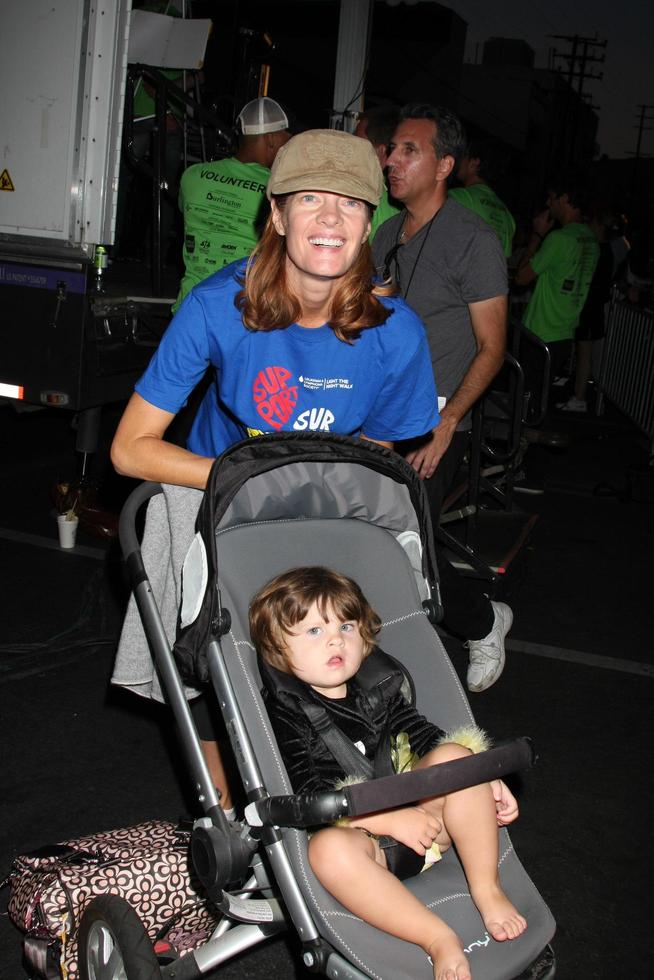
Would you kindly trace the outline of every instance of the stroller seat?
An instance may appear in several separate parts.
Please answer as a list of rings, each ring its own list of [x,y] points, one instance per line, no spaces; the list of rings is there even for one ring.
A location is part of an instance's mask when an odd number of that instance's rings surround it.
[[[377,446],[368,447],[346,438],[293,436],[261,437],[230,450],[214,468],[215,475],[222,465],[225,481],[213,476],[198,517],[198,535],[185,565],[182,623],[176,651],[185,681],[189,683],[189,649],[211,676],[234,748],[246,795],[253,800],[257,795],[284,796],[293,793],[265,708],[256,656],[248,631],[248,605],[255,591],[280,572],[301,565],[326,565],[356,580],[383,622],[379,645],[403,664],[414,678],[417,710],[446,730],[474,723],[467,699],[429,616],[434,561],[427,505],[421,482],[399,457]],[[540,972],[536,965],[555,932],[552,915],[519,861],[506,830],[500,830],[500,875],[504,889],[528,920],[528,928],[516,941],[500,943],[490,938],[469,895],[466,880],[453,848],[431,869],[404,883],[458,933],[477,980],[554,976],[551,957]],[[335,954],[326,958],[325,972],[331,976],[388,980],[432,980],[432,966],[422,950],[377,930],[344,909],[315,879],[307,859],[307,833],[301,830],[280,827],[287,864],[280,875],[276,857],[274,888],[293,924],[312,922],[318,935]],[[201,635],[199,610],[217,601],[232,621],[221,636],[207,642]],[[240,480],[236,472],[242,464],[245,477]],[[299,927],[301,941],[308,938]]]
[[[327,520],[303,519],[239,525],[217,534],[217,548],[222,557],[219,581],[224,603],[232,614],[232,630],[223,640],[225,658],[267,788],[271,796],[293,793],[260,694],[262,686],[247,626],[248,599],[257,589],[282,571],[301,564],[324,564],[356,580],[383,621],[379,645],[406,666],[414,678],[417,709],[446,730],[475,722],[457,676],[437,634],[424,611],[412,567],[402,546],[385,529],[354,519]],[[509,944],[491,941],[471,900],[463,871],[451,848],[434,868],[404,883],[451,926],[462,939],[475,977],[516,977],[523,965],[533,960],[551,937],[554,925],[548,913],[543,931],[535,925],[544,912],[542,900],[521,865],[505,830],[500,831],[500,871],[503,887],[531,925],[519,939]],[[289,857],[303,894],[317,922],[321,935],[369,976],[397,980],[429,980],[433,973],[423,951],[373,928],[342,908],[313,876],[307,858],[306,833],[290,829],[283,834]]]

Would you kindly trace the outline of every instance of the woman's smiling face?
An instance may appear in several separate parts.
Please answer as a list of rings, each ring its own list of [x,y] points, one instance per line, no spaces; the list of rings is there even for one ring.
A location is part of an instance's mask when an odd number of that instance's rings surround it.
[[[343,698],[347,692],[347,681],[359,670],[365,654],[365,645],[356,620],[342,620],[329,605],[322,614],[315,601],[302,621],[297,623],[292,632],[284,632],[283,639],[288,651],[293,674],[323,695],[333,698]]]
[[[273,199],[271,206],[274,224],[278,233],[286,238],[286,269],[290,285],[300,298],[303,286],[310,288],[318,281],[337,282],[352,268],[358,257],[362,246],[367,240],[370,230],[369,207],[364,201],[325,191],[304,191],[289,195],[283,208]]]

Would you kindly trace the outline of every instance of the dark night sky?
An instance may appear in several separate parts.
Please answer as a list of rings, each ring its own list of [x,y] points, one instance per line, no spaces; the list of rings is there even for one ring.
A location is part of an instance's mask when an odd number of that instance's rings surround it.
[[[604,72],[603,81],[586,81],[585,91],[591,92],[593,103],[598,106],[599,125],[598,136],[601,152],[614,157],[624,157],[635,150],[637,135],[637,104],[653,105],[649,113],[651,130],[643,134],[641,153],[654,155],[654,59],[652,53],[654,34],[654,5],[646,0],[443,0],[444,4],[457,12],[468,24],[467,60],[475,60],[476,43],[480,43],[492,36],[518,37],[527,41],[536,51],[536,67],[548,67],[548,48],[556,45],[561,52],[570,51],[570,45],[551,39],[548,34],[577,35],[609,41],[606,50],[594,50],[596,55],[606,54],[605,63],[588,65],[593,74]],[[567,64],[559,59],[559,66],[566,68]]]
[[[454,11],[467,23],[466,61],[475,61],[477,53],[480,61],[483,42],[492,36],[524,39],[535,50],[537,68],[548,68],[548,49],[555,47],[562,53],[570,51],[570,45],[549,35],[578,35],[608,41],[606,49],[596,49],[591,53],[605,56],[604,64],[590,63],[587,68],[594,74],[603,72],[603,80],[587,80],[584,89],[591,97],[599,116],[598,140],[601,152],[617,158],[631,155],[636,148],[638,104],[654,105],[654,59],[652,52],[654,37],[654,4],[649,0],[437,0]],[[275,36],[275,0],[228,0],[195,0],[195,6],[222,11],[222,20],[231,23],[236,15],[225,13],[227,7],[244,12],[251,7],[268,12],[268,30]],[[647,113],[651,119],[650,130],[643,133],[641,154],[654,156],[654,107]],[[410,6],[418,0],[384,0],[391,6]],[[338,0],[334,0],[335,17],[333,27],[336,32]],[[567,71],[567,63],[559,58],[557,66]],[[217,18],[217,32],[221,29],[221,18]],[[313,0],[300,0],[308,6]]]

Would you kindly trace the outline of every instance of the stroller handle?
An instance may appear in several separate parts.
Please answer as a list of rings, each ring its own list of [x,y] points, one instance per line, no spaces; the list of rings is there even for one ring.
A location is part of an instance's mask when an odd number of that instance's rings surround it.
[[[267,825],[302,828],[333,822],[342,817],[349,817],[403,806],[420,799],[443,795],[496,779],[511,772],[532,767],[536,758],[531,740],[527,737],[522,737],[483,752],[426,768],[349,785],[340,790],[284,796],[267,797],[246,806],[245,817],[251,827]]]

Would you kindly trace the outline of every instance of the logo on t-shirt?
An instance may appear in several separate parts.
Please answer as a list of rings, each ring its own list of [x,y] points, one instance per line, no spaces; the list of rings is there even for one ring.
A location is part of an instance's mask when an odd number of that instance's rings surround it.
[[[335,419],[334,414],[328,409],[324,407],[315,407],[307,410],[301,413],[295,421],[293,425],[293,430],[330,431],[331,425]]]
[[[327,378],[315,378],[304,376],[300,376],[298,380],[303,387],[309,390],[323,390],[342,389],[349,390],[353,387],[351,382],[346,378],[335,377]]]
[[[291,417],[298,400],[298,388],[296,384],[288,384],[293,375],[288,369],[278,366],[271,366],[264,369],[257,374],[254,380],[252,392],[257,411],[263,420],[276,430],[281,430]]]
[[[252,393],[257,411],[268,427],[278,430],[283,429],[291,419],[298,403],[299,389],[291,371],[281,366],[269,366],[258,373],[253,381]],[[294,421],[293,430],[330,431],[335,418],[334,414],[329,408],[322,406],[315,406],[302,411]],[[314,390],[339,388],[351,388],[351,384],[345,379],[334,378],[326,379],[310,379],[301,376],[298,381],[305,389]]]

